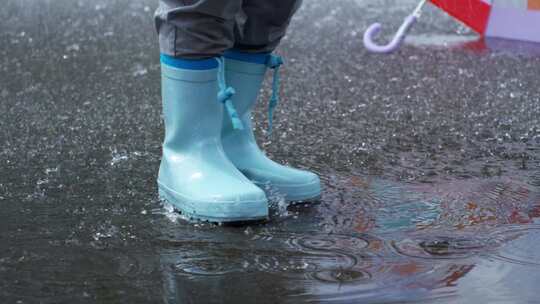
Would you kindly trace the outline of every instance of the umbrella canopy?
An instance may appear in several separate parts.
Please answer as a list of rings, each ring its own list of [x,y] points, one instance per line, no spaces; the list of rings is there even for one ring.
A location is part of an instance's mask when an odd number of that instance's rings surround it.
[[[540,0],[421,0],[416,8],[411,15],[407,16],[395,35],[391,41],[385,45],[380,45],[375,42],[374,37],[381,29],[381,24],[377,23],[372,24],[364,33],[364,45],[369,51],[377,53],[389,53],[398,49],[407,34],[411,28],[417,21],[420,16],[422,8],[428,1],[442,9],[455,18],[461,21],[474,30],[483,36],[527,41],[540,43]]]
[[[480,34],[489,37],[495,37],[529,41],[540,42],[540,0],[429,0],[434,4],[455,18],[459,20]]]

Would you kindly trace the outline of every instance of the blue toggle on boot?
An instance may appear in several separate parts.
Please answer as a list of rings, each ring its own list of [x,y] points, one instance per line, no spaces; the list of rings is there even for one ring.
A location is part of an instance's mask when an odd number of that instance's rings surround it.
[[[287,202],[306,202],[318,200],[321,194],[320,178],[314,173],[283,166],[269,159],[259,148],[254,137],[251,120],[251,113],[254,106],[266,72],[268,68],[274,69],[273,91],[268,110],[269,132],[271,132],[273,111],[278,101],[277,95],[279,90],[279,79],[278,69],[282,63],[281,58],[270,54],[260,54],[244,53],[236,51],[227,51],[225,55],[226,69],[226,79],[229,85],[233,86],[237,92],[232,99],[244,127],[243,131],[236,129],[229,121],[225,120],[222,135],[224,149],[228,157],[240,171],[258,186],[272,193],[277,192],[278,196],[284,197]]]
[[[234,128],[239,129],[243,127],[230,100],[235,90],[225,85],[223,59],[219,58],[204,60],[184,60],[162,55],[161,59],[162,83],[162,94],[165,134],[163,145],[163,154],[159,170],[158,185],[160,198],[169,202],[188,218],[216,222],[232,222],[267,219],[268,215],[268,203],[264,192],[245,177],[226,156],[221,143],[222,120],[224,116]]]

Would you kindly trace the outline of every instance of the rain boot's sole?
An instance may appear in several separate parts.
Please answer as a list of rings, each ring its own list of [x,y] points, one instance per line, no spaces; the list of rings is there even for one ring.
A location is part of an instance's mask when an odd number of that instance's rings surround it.
[[[190,220],[203,221],[215,223],[232,223],[243,222],[264,221],[268,219],[268,204],[267,200],[261,201],[218,202],[204,202],[191,200],[172,190],[161,184],[158,184],[159,195],[160,199],[168,202],[183,215]]]
[[[252,182],[265,191],[270,198],[273,192],[283,197],[286,203],[292,205],[297,204],[318,203],[321,199],[321,190],[320,183],[318,180],[311,183],[302,184],[298,185],[276,185],[266,182],[260,182],[252,180]]]

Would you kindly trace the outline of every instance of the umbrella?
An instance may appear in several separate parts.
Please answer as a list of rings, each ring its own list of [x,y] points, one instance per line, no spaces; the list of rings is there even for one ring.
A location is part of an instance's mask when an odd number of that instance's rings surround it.
[[[527,41],[532,42],[540,42],[540,0],[429,0],[432,3],[483,36]],[[377,23],[370,26],[366,31],[364,35],[364,44],[369,51],[380,53],[386,53],[391,52],[397,49],[412,26],[420,16],[421,11],[427,0],[422,0],[412,14],[407,17],[391,42],[386,45],[379,45],[374,42],[373,38],[381,28],[381,25]]]

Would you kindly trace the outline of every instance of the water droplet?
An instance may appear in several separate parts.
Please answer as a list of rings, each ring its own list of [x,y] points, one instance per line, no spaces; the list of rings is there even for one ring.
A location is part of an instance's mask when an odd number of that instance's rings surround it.
[[[70,51],[74,52],[78,52],[80,49],[80,45],[76,43],[74,44],[72,44],[66,47],[66,51],[70,52]]]
[[[148,72],[147,68],[145,68],[142,64],[138,63],[132,68],[132,75],[136,77],[146,75]]]

